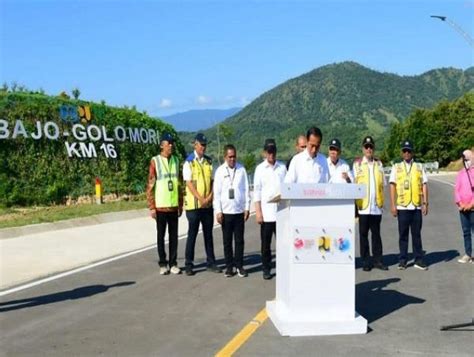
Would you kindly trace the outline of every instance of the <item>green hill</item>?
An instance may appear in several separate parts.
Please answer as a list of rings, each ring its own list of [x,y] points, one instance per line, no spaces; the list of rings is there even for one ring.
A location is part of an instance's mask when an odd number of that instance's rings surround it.
[[[277,139],[281,159],[289,156],[293,153],[294,138],[312,125],[318,126],[324,131],[323,145],[333,136],[338,137],[343,143],[344,156],[349,158],[360,154],[360,142],[365,135],[373,135],[380,149],[390,126],[403,121],[414,109],[431,107],[442,100],[453,100],[474,89],[474,67],[464,71],[452,68],[435,69],[417,76],[400,76],[395,74],[378,72],[353,62],[344,62],[324,66],[285,82],[261,95],[237,114],[222,123],[232,134],[225,139],[235,144],[240,152],[258,154],[266,137],[273,137]],[[212,139],[208,152],[215,156],[217,152],[216,126],[204,132]],[[187,142],[191,141],[192,134],[183,133],[182,138]]]

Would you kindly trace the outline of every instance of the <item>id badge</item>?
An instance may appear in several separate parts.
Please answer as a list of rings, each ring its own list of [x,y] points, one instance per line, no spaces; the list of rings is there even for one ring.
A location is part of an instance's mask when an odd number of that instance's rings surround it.
[[[168,189],[169,191],[173,191],[174,187],[172,180],[169,180],[168,183]]]
[[[404,182],[404,189],[407,190],[409,189],[409,182],[410,181],[406,180]]]
[[[229,195],[229,199],[234,199],[234,189],[232,188],[230,188],[228,193]]]

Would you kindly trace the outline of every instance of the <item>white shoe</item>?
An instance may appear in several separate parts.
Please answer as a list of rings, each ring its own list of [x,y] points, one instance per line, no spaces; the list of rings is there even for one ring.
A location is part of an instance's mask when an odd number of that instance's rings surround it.
[[[167,275],[169,274],[169,270],[168,267],[164,266],[162,267],[160,267],[159,272],[160,275]]]
[[[170,270],[172,274],[181,274],[181,269],[177,266],[172,266]]]
[[[457,260],[460,263],[467,263],[472,262],[472,258],[465,254],[464,256]]]

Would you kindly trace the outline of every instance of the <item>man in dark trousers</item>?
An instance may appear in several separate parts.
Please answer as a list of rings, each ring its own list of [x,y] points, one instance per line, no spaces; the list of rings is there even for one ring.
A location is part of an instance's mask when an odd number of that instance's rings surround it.
[[[277,203],[269,203],[268,201],[275,197],[279,192],[279,188],[285,177],[287,171],[285,165],[276,160],[277,152],[276,144],[274,139],[265,139],[264,152],[265,160],[256,167],[254,178],[254,198],[256,214],[256,221],[260,226],[261,248],[263,279],[268,280],[272,278],[271,269],[271,244],[272,238],[276,233],[276,223]]]
[[[183,199],[181,185],[181,179],[180,164],[177,156],[173,154],[174,138],[168,133],[163,133],[160,139],[160,154],[152,158],[149,168],[147,191],[147,199],[151,217],[156,220],[157,236],[157,247],[159,259],[160,275],[176,274],[180,274],[181,271],[177,264],[178,230],[178,217],[182,214]],[[167,261],[164,236],[168,226],[169,246],[169,260]]]
[[[245,222],[249,219],[250,201],[250,193],[246,169],[237,161],[237,153],[235,147],[229,144],[224,147],[224,158],[225,162],[216,170],[214,185],[214,202],[213,204],[217,221],[222,226],[224,249],[224,253],[226,265],[225,276],[231,278],[234,274],[234,266],[237,270],[238,277],[247,277],[247,273],[243,266],[244,244],[244,238]],[[233,251],[233,243],[235,240],[235,255]]]
[[[399,240],[400,253],[398,270],[403,270],[407,269],[409,232],[411,230],[414,260],[414,267],[423,270],[429,269],[424,261],[421,236],[422,220],[422,216],[428,214],[428,198],[427,177],[422,165],[413,161],[413,146],[411,142],[407,140],[402,143],[401,151],[402,161],[393,165],[390,177],[390,187],[391,209],[393,216],[398,218]]]
[[[213,196],[213,176],[212,161],[210,157],[205,154],[207,146],[207,139],[204,134],[199,133],[195,136],[194,145],[194,152],[189,155],[186,159],[183,166],[183,178],[186,183],[185,205],[186,215],[189,225],[185,256],[185,271],[186,275],[190,276],[194,275],[194,260],[195,244],[200,224],[202,224],[204,239],[205,249],[207,257],[207,270],[217,273],[223,272],[216,264],[213,242],[213,226],[214,220],[212,204]]]
[[[366,186],[366,197],[356,200],[359,217],[360,253],[363,266],[363,271],[369,271],[374,267],[381,270],[389,270],[382,260],[383,252],[382,241],[380,231],[384,201],[384,193],[385,179],[382,162],[374,157],[375,143],[371,136],[366,136],[362,143],[363,157],[354,159],[353,169],[354,181],[358,184],[362,184]],[[370,248],[368,239],[369,229],[371,232],[373,261],[371,261]]]

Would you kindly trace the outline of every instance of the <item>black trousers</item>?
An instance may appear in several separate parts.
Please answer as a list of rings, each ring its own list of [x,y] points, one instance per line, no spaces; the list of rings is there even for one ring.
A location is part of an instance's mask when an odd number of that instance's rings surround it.
[[[199,208],[201,209],[190,210],[186,211],[186,216],[188,220],[188,233],[185,254],[185,266],[193,268],[196,238],[199,230],[199,226],[201,223],[203,232],[205,249],[207,257],[207,266],[216,265],[213,243],[213,222],[214,224],[213,208]]]
[[[418,209],[414,210],[398,210],[397,215],[398,219],[399,241],[399,245],[400,253],[399,260],[405,262],[407,261],[408,250],[409,232],[411,230],[412,240],[413,253],[415,261],[423,258],[423,253],[421,237],[422,219],[422,212]]]
[[[156,215],[157,237],[157,248],[159,259],[159,266],[172,266],[177,265],[178,232],[178,211],[174,212],[157,212]],[[165,247],[165,235],[167,226],[168,226],[169,248],[169,261],[167,261]]]
[[[244,242],[244,231],[245,227],[244,212],[239,214],[223,214],[222,230],[223,234],[223,239],[225,263],[227,269],[234,267],[239,268],[243,268]],[[233,249],[233,240],[235,243],[235,249]]]
[[[262,268],[263,272],[271,272],[271,245],[272,237],[276,232],[276,222],[263,222],[260,226],[261,246]]]
[[[364,264],[368,264],[370,261],[370,250],[368,238],[369,230],[371,231],[372,249],[372,255],[375,263],[382,263],[382,254],[383,249],[382,244],[380,233],[380,227],[382,215],[366,215],[360,214],[359,217],[360,250],[360,254]]]

